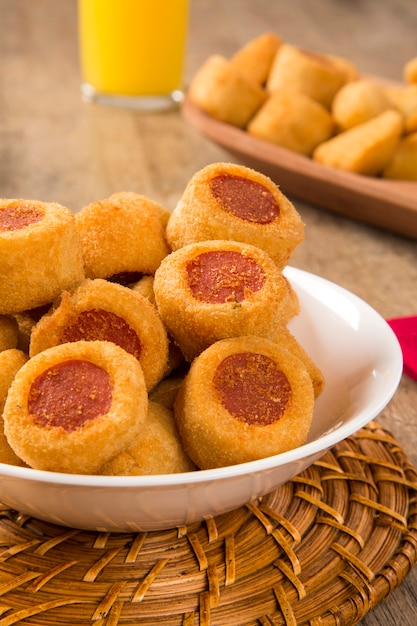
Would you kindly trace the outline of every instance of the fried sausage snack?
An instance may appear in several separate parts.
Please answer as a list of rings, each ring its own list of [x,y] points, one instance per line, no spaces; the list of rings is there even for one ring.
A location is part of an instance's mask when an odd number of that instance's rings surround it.
[[[26,465],[15,453],[10,446],[4,433],[4,423],[2,415],[9,389],[16,374],[28,359],[27,355],[20,350],[12,348],[0,352],[0,442],[0,462],[20,466]]]
[[[206,469],[237,464],[281,453],[303,444],[307,436],[313,415],[314,395],[311,379],[303,363],[293,355],[273,342],[259,337],[247,336],[219,341],[208,348],[194,360],[175,401],[175,415],[185,451],[199,468]]]
[[[31,357],[45,349],[63,343],[81,340],[93,340],[112,341],[137,358],[141,364],[147,388],[151,389],[162,377],[167,367],[168,355],[168,340],[166,331],[156,309],[147,298],[123,286],[102,279],[87,280],[71,295],[67,292],[63,293],[60,303],[52,312],[44,315],[32,331],[30,349]]]
[[[86,474],[98,472],[104,464],[128,446],[138,434],[147,414],[148,399],[141,366],[133,356],[111,342],[80,341],[54,347],[40,353],[26,362],[17,373],[10,387],[3,414],[5,433],[9,443],[17,455],[33,468],[61,472]]]
[[[147,416],[139,434],[127,448],[103,467],[101,473],[107,475],[149,475],[172,474],[193,471],[197,468],[184,452],[172,411],[154,402],[149,402]]]
[[[169,213],[167,209],[142,195],[128,192],[112,194],[109,198],[88,204],[75,215],[76,225],[82,245],[86,277],[91,278],[100,278],[111,279],[117,282],[135,282],[141,274],[153,274],[160,262],[170,251],[165,240],[164,232]],[[122,281],[117,279],[122,274]],[[131,277],[126,279],[126,274]]]
[[[9,315],[0,315],[0,351],[16,348],[18,344],[19,333],[19,329],[18,324],[15,318]]]
[[[75,225],[74,214],[67,208],[55,203],[18,199],[0,199],[0,314],[17,313],[52,302],[63,289],[71,290],[84,280],[84,271],[81,247]]]
[[[288,315],[290,293],[287,282],[270,257],[262,250],[254,246],[232,241],[208,241],[189,245],[179,249],[165,258],[155,274],[154,289],[158,310],[168,331],[189,361],[214,342],[223,338],[250,334],[268,336],[274,332],[276,324],[284,322]]]
[[[219,239],[240,241],[254,245],[266,251],[273,259],[279,268],[283,269],[297,245],[304,240],[304,224],[294,206],[273,182],[270,178],[250,168],[230,163],[214,163],[197,172],[188,183],[181,198],[169,219],[166,232],[168,242],[173,250],[194,242]]]

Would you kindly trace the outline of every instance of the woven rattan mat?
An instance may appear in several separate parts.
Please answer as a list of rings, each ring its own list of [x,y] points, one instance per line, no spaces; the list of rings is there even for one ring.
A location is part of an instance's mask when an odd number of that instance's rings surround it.
[[[355,624],[400,584],[417,560],[417,473],[394,438],[374,422],[355,435],[340,443],[306,471],[257,502],[220,517],[182,528],[148,533],[103,533],[65,528],[24,516],[5,507],[0,508],[0,626],[16,624],[113,626],[120,625],[192,625],[245,626],[300,625],[319,626]]]

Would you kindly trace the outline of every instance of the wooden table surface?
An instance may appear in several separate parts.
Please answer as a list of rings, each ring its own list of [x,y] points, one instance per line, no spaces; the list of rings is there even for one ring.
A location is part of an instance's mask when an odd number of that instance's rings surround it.
[[[213,161],[230,160],[230,156],[187,125],[177,111],[160,114],[148,114],[87,104],[80,98],[75,0],[0,0],[0,195],[60,202],[76,212],[85,204],[117,191],[128,190],[144,194],[172,209],[193,173]],[[185,74],[187,82],[209,54],[219,52],[228,56],[251,38],[272,29],[285,40],[310,49],[346,56],[357,64],[361,71],[401,80],[404,62],[417,54],[417,3],[413,0],[317,0],[310,2],[299,0],[193,0]],[[385,318],[417,313],[417,242],[334,214],[293,199],[306,225],[306,238],[291,260],[292,265],[323,276],[347,288],[365,300]],[[378,418],[382,426],[391,431],[416,466],[417,462],[417,383],[404,375],[398,393]],[[361,622],[366,626],[414,626],[417,622],[417,568],[413,569],[399,588]]]

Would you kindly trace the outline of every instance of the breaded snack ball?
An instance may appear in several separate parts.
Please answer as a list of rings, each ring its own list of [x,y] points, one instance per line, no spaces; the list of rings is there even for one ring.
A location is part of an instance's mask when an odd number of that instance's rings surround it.
[[[388,98],[396,109],[401,113],[404,119],[404,129],[405,133],[412,133],[417,131],[417,84],[411,84],[403,86],[391,85],[384,90]]]
[[[417,181],[417,132],[405,136],[400,140],[394,152],[392,157],[386,166],[382,173],[384,178],[402,180]]]
[[[188,183],[168,222],[166,234],[169,245],[175,250],[187,244],[200,241],[226,239],[252,244],[266,251],[273,259],[279,268],[283,269],[296,247],[304,238],[304,225],[300,216],[291,202],[268,177],[250,168],[232,163],[214,163],[197,172]]]
[[[403,120],[400,112],[389,110],[373,118],[341,133],[318,146],[313,154],[313,159],[322,164],[359,174],[372,176],[381,172],[386,166],[390,160],[400,139],[403,129]]]
[[[315,148],[321,143],[329,138],[334,132],[334,122],[328,110],[320,103],[308,96],[300,92],[298,93],[292,89],[283,87],[272,93],[250,121],[246,130],[252,135],[309,157]]]
[[[70,210],[56,203],[19,199],[0,199],[0,314],[17,313],[49,303],[55,299],[63,289],[73,290],[84,278],[84,271],[81,247],[76,228],[74,215]]]
[[[332,54],[324,54],[323,56],[343,74],[345,83],[359,79],[360,76],[358,68],[354,62],[347,58]]]
[[[296,46],[284,43],[279,49],[276,55],[269,74],[266,87],[270,93],[282,88],[289,88],[302,93],[321,103],[324,107],[329,108],[336,93],[346,81],[346,73],[339,63],[333,62],[331,58],[325,55],[306,51]]]
[[[140,294],[148,299],[151,303],[155,305],[155,299],[153,289],[153,285],[154,279],[153,275],[149,276],[144,276],[136,282],[130,285],[130,288],[135,292]]]
[[[149,400],[163,406],[168,409],[172,410],[173,408],[175,399],[179,389],[183,381],[185,374],[181,374],[177,375],[169,375],[158,383],[151,391],[149,394]]]
[[[275,343],[260,337],[247,336],[219,341],[208,348],[194,360],[175,401],[175,416],[185,451],[199,468],[204,469],[227,466],[250,461],[281,453],[299,446],[305,442],[312,420],[314,401],[314,394],[311,379],[303,363],[292,354]]]
[[[223,56],[217,54],[209,57],[196,73],[189,85],[188,96],[192,102],[215,118],[238,127],[244,128],[250,119],[265,99],[266,94],[260,85]]]
[[[15,453],[10,446],[4,433],[4,424],[2,416],[9,388],[16,374],[29,358],[22,351],[13,348],[4,350],[0,354],[0,444],[0,463],[4,463],[12,465],[24,466],[25,464]]]
[[[270,32],[266,32],[257,37],[252,39],[235,53],[231,59],[231,64],[252,80],[261,85],[265,84],[274,58],[282,42],[280,38],[274,33]]]
[[[270,257],[262,250],[254,246],[232,241],[208,241],[188,245],[173,252],[163,261],[155,274],[154,289],[158,310],[169,333],[180,348],[188,362],[215,341],[223,338],[251,334],[268,336],[275,331],[275,326],[285,320],[288,314],[288,284]]]
[[[149,402],[147,416],[140,432],[134,440],[125,450],[115,457],[104,466],[101,473],[105,475],[150,475],[173,474],[197,470],[195,466],[184,451],[182,445],[172,411],[154,402]]]
[[[137,281],[141,274],[153,274],[161,261],[169,252],[164,233],[169,211],[164,207],[142,195],[129,192],[121,192],[99,201],[93,202],[83,207],[75,216],[77,228],[82,246],[86,277],[91,278],[104,278],[124,283]]]
[[[51,302],[47,305],[15,314],[14,317],[18,326],[18,343],[17,347],[29,355],[29,348],[31,333],[34,327],[41,317],[50,311],[53,305]]]
[[[147,414],[148,399],[141,366],[133,356],[111,342],[80,341],[50,348],[28,360],[17,373],[10,387],[3,414],[5,433],[10,445],[18,456],[30,466],[37,469],[61,472],[87,474],[98,472],[104,464],[128,446],[138,434]]]
[[[18,344],[19,329],[18,324],[16,320],[13,316],[9,315],[0,315],[0,352],[7,349],[16,348]]]
[[[393,106],[382,89],[377,84],[365,79],[350,82],[345,85],[338,91],[333,100],[331,109],[333,117],[340,128],[345,130],[367,121],[386,111]]]
[[[40,352],[55,345],[82,340],[100,341],[112,341],[137,358],[141,365],[147,388],[152,388],[163,376],[167,366],[168,354],[168,340],[166,331],[157,310],[148,299],[126,287],[101,279],[85,281],[72,295],[67,292],[63,292],[59,305],[40,319],[31,332],[30,351],[31,357]]]

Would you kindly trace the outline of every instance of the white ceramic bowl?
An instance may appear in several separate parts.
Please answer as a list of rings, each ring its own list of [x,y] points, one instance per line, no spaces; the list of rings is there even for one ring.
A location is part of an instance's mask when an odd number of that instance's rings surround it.
[[[305,445],[286,453],[247,463],[223,468],[172,475],[127,477],[114,477],[62,474],[0,464],[0,501],[24,513],[50,522],[77,528],[118,532],[159,530],[187,524],[227,512],[271,491],[308,467],[338,442],[351,435],[377,416],[393,396],[402,375],[402,353],[396,337],[384,319],[366,303],[348,291],[324,279],[289,266],[285,272],[299,296],[302,311],[290,324],[290,329],[324,373],[326,380],[325,390],[317,400],[310,434]]]

